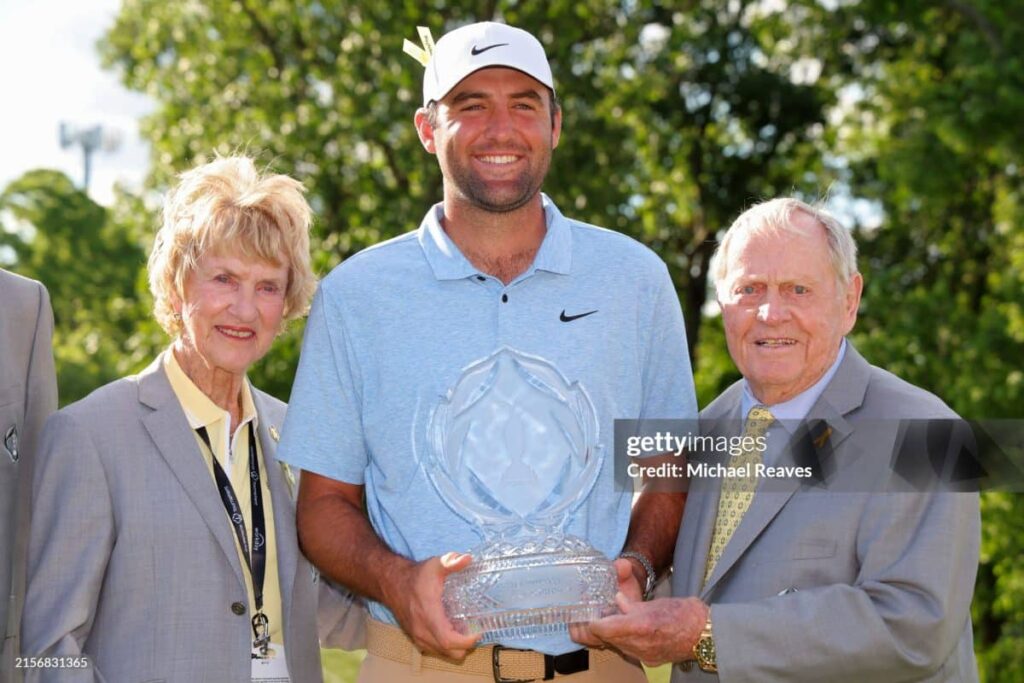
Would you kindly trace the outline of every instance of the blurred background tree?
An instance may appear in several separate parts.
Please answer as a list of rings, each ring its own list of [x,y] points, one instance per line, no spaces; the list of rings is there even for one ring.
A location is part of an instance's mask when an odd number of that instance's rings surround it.
[[[535,31],[548,49],[564,109],[563,138],[545,190],[571,216],[635,235],[669,261],[682,301],[694,355],[698,352],[708,264],[716,232],[750,202],[801,186],[813,194],[821,184],[819,145],[831,93],[809,79],[794,79],[801,52],[775,49],[802,16],[753,11],[742,3],[701,2],[681,11],[672,3],[545,2],[461,3],[456,7],[340,2],[252,2],[163,3],[142,1],[126,4],[101,49],[107,63],[120,71],[127,86],[151,94],[159,109],[143,123],[153,147],[152,188],[166,187],[175,173],[220,153],[255,152],[268,164],[305,182],[319,219],[315,237],[316,264],[323,272],[365,246],[415,228],[430,205],[440,198],[440,176],[435,160],[421,149],[410,120],[420,101],[422,68],[401,52],[402,41],[426,24],[438,37],[451,27],[479,19],[499,18]],[[290,374],[276,366],[263,385],[287,395]],[[281,346],[293,361],[296,336]]]
[[[16,270],[19,274],[42,281],[49,290],[55,318],[54,347],[55,361],[60,371],[60,396],[64,404],[82,397],[98,386],[135,369],[140,359],[133,349],[140,341],[140,323],[144,327],[149,308],[138,296],[137,282],[142,273],[146,253],[128,224],[111,220],[111,211],[95,203],[62,173],[48,170],[30,171],[7,186],[0,196],[0,244],[7,249],[0,252],[0,264]],[[135,203],[131,197],[122,196],[118,202]]]
[[[1024,6],[1014,0],[891,2],[887,0],[514,1],[365,3],[342,0],[211,0],[175,3],[127,0],[99,51],[128,87],[151,95],[158,107],[142,124],[152,148],[152,170],[143,196],[121,193],[110,210],[95,205],[60,176],[34,171],[10,185],[1,198],[0,261],[49,285],[57,311],[62,403],[145,363],[167,340],[149,318],[143,259],[158,223],[157,199],[178,173],[219,154],[242,152],[305,182],[315,212],[314,263],[321,274],[363,247],[412,229],[442,193],[436,161],[421,149],[410,121],[420,101],[421,66],[401,53],[401,42],[423,24],[436,36],[474,20],[499,19],[534,31],[548,49],[564,113],[563,136],[544,189],[568,215],[631,234],[656,250],[669,264],[685,314],[702,406],[738,376],[728,356],[706,274],[716,237],[746,205],[781,193],[828,200],[856,231],[867,286],[854,341],[871,361],[939,394],[965,417],[1024,417],[1024,231],[1021,210],[1024,98]],[[1019,494],[991,493],[983,497],[984,535],[974,617],[982,675],[986,681],[1024,681],[1024,504]],[[255,383],[287,400],[298,354],[301,325],[294,326],[253,373]]]
[[[1024,164],[1024,132],[1018,122],[1024,119],[1024,5],[994,1],[893,3],[872,0],[843,8],[835,17],[858,50],[850,52],[847,103],[838,127],[852,193],[875,201],[884,213],[879,227],[860,229],[861,263],[868,282],[854,339],[868,358],[910,381],[936,392],[962,415],[987,419],[1024,417],[1024,329],[1020,307],[1024,301],[1024,231],[1021,169]],[[1018,494],[991,493],[984,495],[982,556],[974,605],[975,633],[981,668],[985,681],[1024,681],[1024,498]]]

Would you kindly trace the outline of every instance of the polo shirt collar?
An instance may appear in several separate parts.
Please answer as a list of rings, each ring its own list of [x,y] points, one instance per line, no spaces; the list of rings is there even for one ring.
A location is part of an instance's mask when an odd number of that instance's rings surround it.
[[[222,422],[225,426],[230,424],[230,414],[211,400],[206,394],[201,391],[187,375],[176,360],[173,349],[169,348],[165,353],[165,369],[170,383],[182,407],[191,428],[195,430],[202,426],[212,430],[217,423]],[[242,417],[239,428],[252,420],[254,428],[258,427],[258,417],[248,380],[242,384]]]
[[[417,239],[437,280],[456,280],[474,276],[479,273],[445,232],[441,224],[443,213],[443,203],[438,203],[427,212],[417,232]],[[541,197],[546,221],[546,234],[533,263],[523,276],[529,275],[536,270],[543,270],[559,274],[567,274],[571,271],[572,252],[572,235],[569,223],[550,199],[542,193]]]
[[[544,209],[547,227],[547,232],[530,270],[544,270],[553,273],[567,275],[571,272],[572,252],[572,232],[570,224],[547,195],[542,194],[542,205]]]

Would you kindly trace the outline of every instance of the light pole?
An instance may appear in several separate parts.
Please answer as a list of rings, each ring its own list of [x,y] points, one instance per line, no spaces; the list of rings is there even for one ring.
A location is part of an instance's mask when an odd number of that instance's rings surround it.
[[[82,190],[87,192],[90,183],[92,155],[97,150],[101,148],[108,152],[116,150],[120,143],[120,136],[114,131],[105,131],[101,125],[96,125],[90,128],[75,128],[65,122],[61,122],[59,130],[61,148],[66,149],[77,144],[82,148],[84,166]]]

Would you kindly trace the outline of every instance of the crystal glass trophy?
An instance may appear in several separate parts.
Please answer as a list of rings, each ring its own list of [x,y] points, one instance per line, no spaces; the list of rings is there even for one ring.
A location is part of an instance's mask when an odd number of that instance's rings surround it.
[[[431,415],[425,469],[443,500],[482,535],[482,544],[470,551],[473,561],[469,567],[448,577],[442,598],[447,614],[456,628],[467,633],[483,633],[482,643],[534,637],[566,630],[569,623],[590,621],[613,612],[617,580],[612,563],[586,541],[565,532],[568,522],[589,494],[601,469],[604,452],[598,441],[598,423],[595,410],[583,387],[569,383],[550,362],[503,347],[492,355],[467,367]]]

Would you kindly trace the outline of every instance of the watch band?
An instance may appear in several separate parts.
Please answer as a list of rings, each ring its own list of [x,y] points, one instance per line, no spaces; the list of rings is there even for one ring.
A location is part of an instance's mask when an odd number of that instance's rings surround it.
[[[642,596],[644,601],[649,600],[653,591],[656,580],[655,570],[651,561],[643,554],[637,551],[623,551],[619,556],[620,558],[627,559],[631,558],[636,560],[643,568],[646,574],[646,580],[645,584],[642,588],[643,594]]]
[[[717,654],[713,634],[710,607],[709,609],[707,619],[698,639],[693,648],[693,654],[699,668],[703,671],[711,673],[717,673]]]

